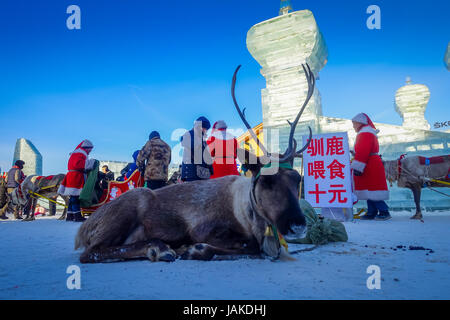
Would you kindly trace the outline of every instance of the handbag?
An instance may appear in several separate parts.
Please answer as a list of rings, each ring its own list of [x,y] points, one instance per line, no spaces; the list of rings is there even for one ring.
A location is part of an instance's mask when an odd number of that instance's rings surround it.
[[[198,165],[197,167],[196,165],[196,173],[198,177],[198,178],[203,179],[209,179],[211,175],[210,169],[207,167],[202,166]]]

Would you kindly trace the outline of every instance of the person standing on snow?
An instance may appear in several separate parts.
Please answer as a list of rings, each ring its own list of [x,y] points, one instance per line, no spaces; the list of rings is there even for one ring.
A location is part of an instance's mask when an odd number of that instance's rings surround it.
[[[181,181],[186,182],[200,180],[209,179],[213,173],[212,161],[205,138],[207,132],[211,126],[209,120],[202,116],[195,121],[193,129],[186,132],[181,138],[181,144],[184,149],[183,151],[183,155],[181,171]]]
[[[388,207],[384,200],[389,200],[389,193],[386,180],[384,167],[379,153],[379,145],[377,135],[378,132],[370,118],[364,113],[360,113],[352,119],[354,129],[357,133],[354,149],[354,159],[351,164],[351,170],[353,168],[355,191],[358,200],[367,200],[368,212],[360,219],[367,220],[387,220],[391,218]]]
[[[81,222],[86,220],[81,214],[80,202],[79,197],[86,180],[88,171],[92,170],[95,163],[95,159],[89,159],[88,156],[94,146],[89,140],[83,140],[70,155],[68,163],[68,171],[58,190],[58,194],[70,197],[69,202],[66,219],[66,221],[72,221]]]
[[[154,131],[149,135],[149,139],[145,145],[138,154],[136,164],[140,171],[144,172],[144,179],[147,187],[153,190],[166,186],[168,178],[168,169],[171,159],[171,149],[169,145],[160,138],[160,134],[156,131]]]
[[[213,179],[229,175],[239,175],[237,168],[236,157],[237,159],[237,150],[238,144],[236,138],[231,134],[227,132],[227,124],[222,119],[213,125],[211,136],[207,142],[211,156],[214,159],[213,164],[213,170],[214,174],[209,178]]]
[[[25,176],[22,171],[25,164],[24,160],[17,160],[12,168],[8,172],[5,179],[8,197],[9,199],[9,203],[12,204],[11,194],[14,190],[16,188],[22,183],[25,178]],[[14,205],[13,210],[14,214],[14,218],[19,220],[22,219],[20,212],[20,205]],[[3,212],[2,214],[2,215],[6,212]]]

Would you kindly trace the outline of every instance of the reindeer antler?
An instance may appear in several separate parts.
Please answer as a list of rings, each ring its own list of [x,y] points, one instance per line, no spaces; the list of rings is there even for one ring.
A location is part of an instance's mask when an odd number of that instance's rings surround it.
[[[287,121],[291,127],[289,137],[288,143],[288,147],[286,151],[280,159],[279,161],[282,162],[291,160],[295,157],[298,157],[308,147],[312,137],[312,130],[308,125],[309,133],[309,138],[307,142],[304,147],[300,150],[296,152],[296,141],[294,147],[294,134],[299,120],[302,114],[314,92],[315,84],[315,77],[308,64],[306,64],[306,68],[302,63],[302,67],[306,76],[308,87],[307,96],[304,102],[302,107],[296,117],[294,122]]]
[[[308,64],[306,64],[306,68],[302,63],[302,67],[306,76],[308,84],[308,89],[307,96],[303,105],[295,119],[292,123],[288,120],[290,127],[290,131],[288,143],[288,147],[286,151],[281,158],[275,158],[269,153],[265,147],[259,140],[252,128],[246,120],[244,112],[240,108],[237,102],[235,95],[235,89],[237,73],[242,65],[238,66],[235,71],[232,80],[231,92],[234,104],[239,115],[241,119],[247,128],[249,132],[252,137],[257,143],[264,155],[268,157],[272,160],[280,162],[284,162],[291,161],[295,157],[299,157],[304,150],[308,147],[312,137],[312,130],[308,125],[309,131],[309,138],[307,142],[304,147],[300,150],[296,152],[296,146],[297,144],[294,138],[295,129],[301,116],[303,112],[314,92],[315,82],[315,77]]]
[[[253,139],[257,142],[257,144],[265,156],[270,157],[271,157],[270,152],[269,154],[267,150],[265,147],[260,141],[250,125],[246,120],[244,112],[245,112],[245,107],[242,112],[235,97],[235,89],[237,73],[241,67],[241,65],[239,65],[236,69],[233,76],[232,80],[231,93],[235,107],[241,119],[248,130]]]

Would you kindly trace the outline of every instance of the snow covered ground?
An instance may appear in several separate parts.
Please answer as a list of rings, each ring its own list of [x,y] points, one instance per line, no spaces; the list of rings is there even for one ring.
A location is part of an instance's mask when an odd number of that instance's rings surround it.
[[[288,299],[292,300],[303,299],[450,299],[450,212],[425,213],[424,222],[409,220],[410,212],[393,213],[393,219],[383,222],[357,220],[345,223],[350,242],[329,244],[308,252],[296,254],[297,261],[291,262],[245,259],[233,261],[176,261],[172,263],[141,261],[83,265],[78,262],[79,253],[73,250],[74,237],[80,224],[43,217],[32,222],[10,221],[0,221],[0,242],[2,248],[0,262],[0,299],[202,299]],[[81,270],[81,289],[68,290],[66,283],[69,276],[66,271],[70,265],[78,265]],[[381,289],[368,290],[366,283],[367,279],[371,275],[366,272],[369,265],[378,265],[381,271]],[[420,246],[432,249],[432,253],[426,250],[408,250],[409,246]],[[289,251],[309,247],[304,245],[289,245]],[[406,250],[396,248],[401,245],[406,246]]]

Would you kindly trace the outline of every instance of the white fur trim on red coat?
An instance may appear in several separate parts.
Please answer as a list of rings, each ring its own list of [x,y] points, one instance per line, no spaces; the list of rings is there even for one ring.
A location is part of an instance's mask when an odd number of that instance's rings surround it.
[[[371,133],[376,136],[379,132],[379,130],[377,129],[375,129],[368,125],[367,125],[362,128],[361,129],[358,133],[358,134],[360,133],[364,133],[366,132]]]
[[[78,196],[81,194],[82,188],[78,189],[80,188],[65,187],[62,183],[59,188],[57,193],[64,196]]]
[[[220,140],[232,140],[236,137],[235,136],[231,134],[226,131],[225,131],[218,130],[213,133],[212,133],[211,137],[213,137]]]
[[[351,163],[351,169],[353,169],[361,172],[362,173],[363,173],[366,166],[366,163],[361,162],[356,160],[353,160]]]

